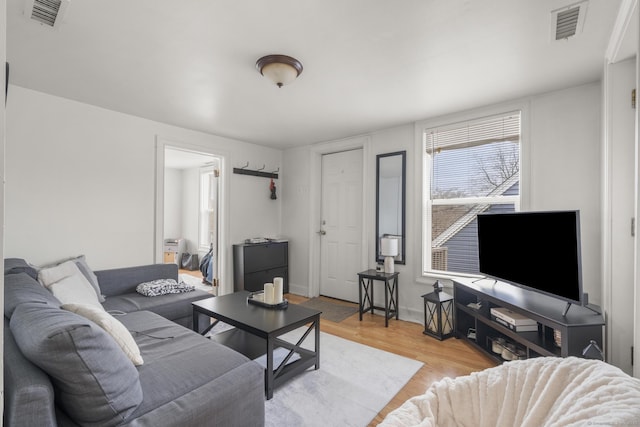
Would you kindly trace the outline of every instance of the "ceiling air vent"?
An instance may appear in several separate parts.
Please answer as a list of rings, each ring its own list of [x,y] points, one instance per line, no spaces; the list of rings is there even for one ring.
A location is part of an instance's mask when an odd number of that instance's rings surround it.
[[[587,1],[582,1],[584,2],[577,3],[555,10],[551,12],[552,16],[551,24],[552,40],[565,40],[580,34],[582,30],[587,9]]]
[[[40,24],[55,28],[58,27],[61,22],[70,0],[25,0],[25,15],[30,19],[39,23]]]

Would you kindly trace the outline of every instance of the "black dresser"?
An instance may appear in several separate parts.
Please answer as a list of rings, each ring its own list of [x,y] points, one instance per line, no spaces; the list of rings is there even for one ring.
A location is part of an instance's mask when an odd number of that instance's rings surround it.
[[[264,243],[251,243],[237,244],[233,245],[234,283],[234,292],[245,290],[251,292],[264,290],[264,283],[272,283],[275,277],[283,277],[283,294],[289,293],[288,268],[288,241],[272,241]]]

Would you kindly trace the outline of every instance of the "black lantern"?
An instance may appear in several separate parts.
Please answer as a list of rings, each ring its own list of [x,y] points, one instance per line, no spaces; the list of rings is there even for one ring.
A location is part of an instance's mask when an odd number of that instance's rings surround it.
[[[453,308],[453,297],[442,291],[443,290],[438,280],[433,284],[434,292],[423,295],[424,303],[424,307],[425,329],[423,333],[431,336],[440,340],[449,338],[454,335]]]

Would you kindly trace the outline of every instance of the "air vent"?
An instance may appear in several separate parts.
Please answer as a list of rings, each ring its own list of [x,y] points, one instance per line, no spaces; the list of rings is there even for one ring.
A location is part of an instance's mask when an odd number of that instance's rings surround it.
[[[58,27],[61,22],[70,0],[25,0],[25,7],[24,14],[30,19],[40,24],[55,28]]]
[[[582,1],[584,2],[577,3],[552,11],[551,30],[551,39],[556,41],[561,40],[565,40],[575,36],[581,33],[583,26],[587,8],[587,1]]]

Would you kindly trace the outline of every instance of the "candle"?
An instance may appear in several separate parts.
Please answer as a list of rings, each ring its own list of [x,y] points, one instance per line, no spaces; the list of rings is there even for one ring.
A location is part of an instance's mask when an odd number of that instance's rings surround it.
[[[278,304],[279,303],[283,302],[283,278],[281,277],[277,277],[273,279],[274,289],[274,303]]]
[[[274,287],[273,283],[265,283],[264,286],[264,302],[268,304],[273,304],[274,302]]]

